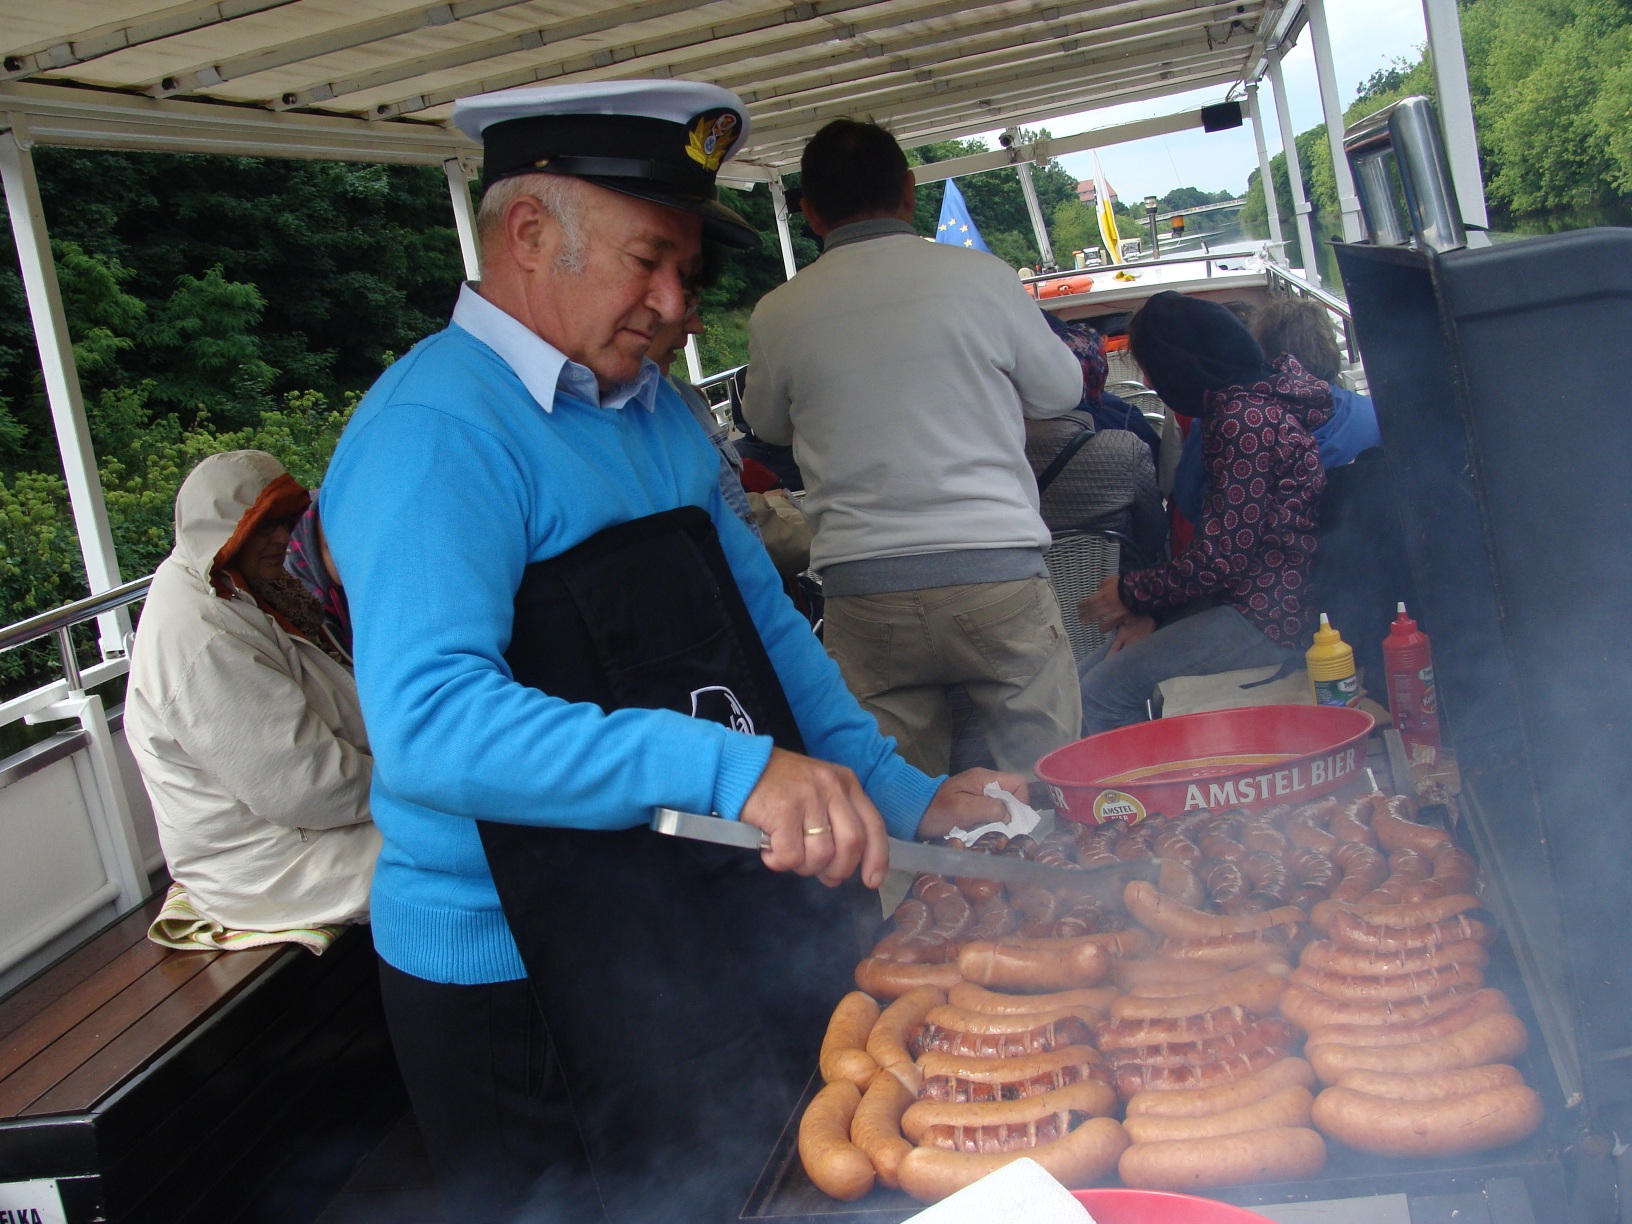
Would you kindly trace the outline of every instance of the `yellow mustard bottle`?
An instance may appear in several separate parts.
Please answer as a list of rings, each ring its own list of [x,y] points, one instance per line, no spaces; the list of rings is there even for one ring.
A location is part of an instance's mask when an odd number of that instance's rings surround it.
[[[1330,625],[1327,614],[1322,613],[1313,644],[1306,653],[1306,666],[1316,705],[1353,706],[1359,699],[1359,686],[1352,649]]]

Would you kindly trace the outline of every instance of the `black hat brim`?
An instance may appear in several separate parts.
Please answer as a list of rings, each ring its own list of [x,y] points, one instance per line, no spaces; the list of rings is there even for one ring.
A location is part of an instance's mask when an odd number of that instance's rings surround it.
[[[673,194],[661,184],[632,179],[584,175],[586,181],[626,195],[656,203],[698,216],[702,219],[704,236],[713,241],[741,250],[758,249],[762,243],[760,233],[738,213],[716,200],[706,200]]]

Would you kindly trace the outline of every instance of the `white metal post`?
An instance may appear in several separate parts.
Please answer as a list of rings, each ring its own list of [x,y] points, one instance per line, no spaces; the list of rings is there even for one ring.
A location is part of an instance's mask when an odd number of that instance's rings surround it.
[[[1278,208],[1278,201],[1265,139],[1258,95],[1258,83],[1248,84],[1246,91],[1249,114],[1252,125],[1264,194],[1271,240],[1281,257],[1285,257],[1285,243]]]
[[[91,594],[97,594],[122,583],[87,421],[63,301],[50,246],[26,125],[21,116],[6,116],[0,122],[11,129],[0,134],[0,172],[29,307],[77,535]],[[98,618],[103,658],[124,658],[130,631],[129,613],[122,608]]]
[[[1286,93],[1279,51],[1268,56],[1269,73],[1283,147],[1286,158],[1295,219],[1302,252],[1304,278],[1317,289],[1321,283],[1311,221],[1311,208],[1306,195]]]
[[[1479,228],[1468,235],[1470,245],[1483,245],[1489,241],[1482,232],[1489,220],[1479,161],[1475,127],[1456,0],[1422,0],[1439,113],[1453,184],[1465,226]]]
[[[480,259],[475,210],[471,202],[469,187],[470,178],[460,158],[449,158],[442,163],[449,187],[452,206],[467,279],[473,282],[480,281]]]
[[[1041,210],[1032,175],[1032,166],[1030,162],[1020,162],[1015,166],[1029,214],[1039,252],[1041,270],[1057,267],[1055,256]]]
[[[696,335],[691,335],[687,337],[684,349],[690,380],[693,385],[699,383],[704,376],[700,360],[700,356]]]
[[[1338,94],[1324,0],[1305,0],[1316,70],[1317,81],[1333,164],[1344,238],[1346,242],[1361,242],[1366,233],[1351,170],[1343,150],[1344,118]]]
[[[789,223],[789,212],[784,189],[779,176],[771,179],[769,185],[786,279],[791,280],[797,272],[797,268]]]

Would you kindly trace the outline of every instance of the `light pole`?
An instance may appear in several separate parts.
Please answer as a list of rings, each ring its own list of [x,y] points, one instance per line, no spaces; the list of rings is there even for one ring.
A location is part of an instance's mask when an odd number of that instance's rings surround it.
[[[1144,201],[1152,240],[1152,253],[1153,259],[1160,259],[1159,240],[1155,220],[1159,207],[1159,201],[1154,195],[1145,197]]]

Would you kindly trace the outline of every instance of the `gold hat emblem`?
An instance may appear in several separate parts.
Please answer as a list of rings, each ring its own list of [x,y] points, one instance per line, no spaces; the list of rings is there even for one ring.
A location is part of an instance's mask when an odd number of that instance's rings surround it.
[[[709,172],[717,171],[729,153],[733,144],[740,134],[738,117],[732,110],[708,111],[696,117],[689,128],[686,155]]]

